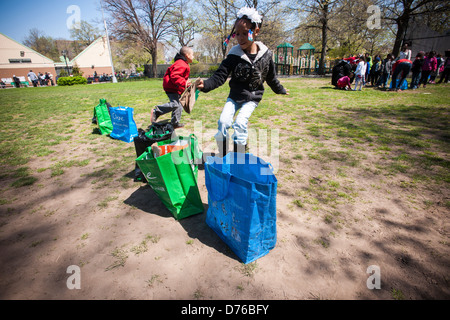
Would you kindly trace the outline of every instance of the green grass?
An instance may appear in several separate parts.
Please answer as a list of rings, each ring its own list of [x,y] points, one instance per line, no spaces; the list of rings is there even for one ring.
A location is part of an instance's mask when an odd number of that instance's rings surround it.
[[[392,288],[391,291],[392,298],[395,300],[404,300],[405,298],[403,292],[399,289]]]
[[[105,271],[109,271],[113,269],[122,266],[122,268],[125,264],[128,257],[127,251],[125,249],[119,248],[116,247],[111,253],[110,255],[115,259],[114,262],[107,267],[106,266]]]
[[[109,203],[117,199],[119,197],[115,196],[109,196],[107,197],[101,201],[98,205],[100,208],[104,208],[108,207]]]
[[[256,272],[257,272],[258,268],[257,260],[247,264],[242,263],[241,265],[235,268],[244,276],[249,277],[253,277]]]

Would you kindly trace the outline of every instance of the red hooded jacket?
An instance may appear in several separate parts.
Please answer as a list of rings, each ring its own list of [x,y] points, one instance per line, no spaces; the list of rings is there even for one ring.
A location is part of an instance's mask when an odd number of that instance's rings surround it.
[[[166,92],[171,93],[177,93],[181,95],[186,89],[186,83],[189,78],[190,72],[190,68],[184,56],[178,53],[175,57],[175,61],[167,70],[163,78],[163,88]]]

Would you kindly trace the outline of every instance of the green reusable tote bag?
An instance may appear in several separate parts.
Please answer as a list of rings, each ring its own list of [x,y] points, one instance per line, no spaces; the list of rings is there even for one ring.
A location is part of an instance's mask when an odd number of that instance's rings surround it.
[[[110,116],[106,101],[106,99],[100,99],[100,103],[94,109],[94,115],[97,119],[98,126],[101,134],[103,135],[107,135],[111,133],[113,129],[113,127]]]
[[[197,183],[197,166],[194,160],[199,154],[196,154],[196,140],[195,136],[191,135],[189,144],[187,148],[168,153],[158,157],[154,157],[150,148],[135,160],[145,177],[147,181],[163,203],[178,221],[192,215],[202,213],[204,209]],[[171,139],[157,143],[161,145],[172,142]]]

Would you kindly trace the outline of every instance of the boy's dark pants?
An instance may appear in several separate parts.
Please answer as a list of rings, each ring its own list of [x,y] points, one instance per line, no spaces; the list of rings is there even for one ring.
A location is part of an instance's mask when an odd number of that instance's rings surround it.
[[[410,87],[412,89],[418,88],[421,77],[421,71],[416,71],[412,73],[412,75]]]
[[[172,116],[171,121],[172,125],[181,123],[181,116],[183,108],[179,100],[181,96],[177,93],[173,93],[167,92],[166,93],[169,98],[169,102],[165,104],[157,106],[155,108],[156,113],[157,117],[158,117],[169,112],[172,112]]]

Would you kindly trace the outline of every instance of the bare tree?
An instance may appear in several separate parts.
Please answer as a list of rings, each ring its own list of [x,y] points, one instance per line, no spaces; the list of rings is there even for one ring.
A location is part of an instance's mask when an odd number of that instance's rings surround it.
[[[411,19],[416,16],[421,16],[434,15],[445,12],[450,12],[450,2],[443,0],[379,0],[375,3],[379,5],[383,12],[383,17],[387,22],[395,25],[396,29],[393,53],[396,57],[399,53]]]
[[[290,24],[283,19],[279,19],[283,16],[283,8],[280,6],[271,8],[270,11],[266,11],[263,16],[263,20],[260,33],[257,40],[262,42],[269,48],[273,51],[275,51],[277,46],[281,43],[287,41],[291,41],[288,37],[292,34],[286,31],[286,26]],[[257,10],[260,11],[260,9]]]
[[[77,28],[70,29],[70,33],[71,37],[74,41],[72,43],[72,48],[76,56],[78,54],[93,42],[101,36],[101,31],[97,28],[96,28],[86,21],[82,20]]]
[[[207,62],[216,64],[220,63],[222,55],[222,46],[218,44],[218,39],[214,35],[210,34],[203,30],[202,34],[202,38],[197,42],[196,47],[199,51],[204,53],[204,57]],[[208,61],[208,57],[210,58]]]
[[[179,47],[188,46],[194,39],[195,34],[198,30],[196,18],[198,15],[193,8],[192,4],[193,0],[179,0],[175,6],[172,14],[170,20],[173,27],[170,33],[175,38],[177,43],[175,46],[174,41],[169,41],[169,44],[176,48]]]
[[[329,24],[329,47],[334,48],[328,54],[337,57],[343,57],[357,54],[367,52],[371,54],[384,53],[392,52],[393,34],[389,28],[368,28],[368,20],[372,13],[367,11],[369,7],[373,4],[373,0],[342,0],[338,8],[336,8],[334,17]],[[346,20],[346,24],[341,22]]]
[[[330,29],[330,21],[335,13],[337,8],[339,7],[340,0],[306,0],[302,1],[296,0],[291,6],[299,12],[306,12],[312,17],[311,21],[316,21],[306,27],[311,28],[317,28],[321,30],[321,41],[322,47],[320,59],[319,64],[319,74],[325,74],[325,58],[327,54],[328,37],[328,33]],[[290,7],[289,10],[293,10]]]
[[[45,36],[44,32],[41,31],[35,28],[29,30],[29,35],[25,39],[23,43],[27,46],[31,48],[41,54],[55,61],[59,61],[59,54],[58,49],[53,38],[48,36]]]
[[[234,0],[203,0],[204,20],[204,34],[209,37],[213,37],[217,42],[217,46],[221,48],[222,58],[224,59],[226,56],[227,48],[222,48],[222,44],[224,40],[229,34],[232,28],[232,23],[234,23],[236,15],[236,11],[234,7]]]
[[[158,42],[164,40],[171,30],[172,25],[169,19],[175,0],[104,0],[106,6],[106,10],[111,14],[111,29],[114,35],[119,39],[123,39],[137,42],[152,56],[152,76],[156,78],[157,70],[157,46]]]
[[[79,28],[74,28],[70,30],[70,34],[72,39],[80,43],[81,46],[87,46],[91,44],[91,43],[101,36],[101,31],[97,28],[96,28],[86,21],[82,20],[79,25]]]
[[[242,0],[237,2],[238,8],[237,6],[238,9],[243,6],[253,7],[253,8],[257,9],[260,14],[264,17],[265,16],[273,9],[277,6],[281,4],[281,0]]]

